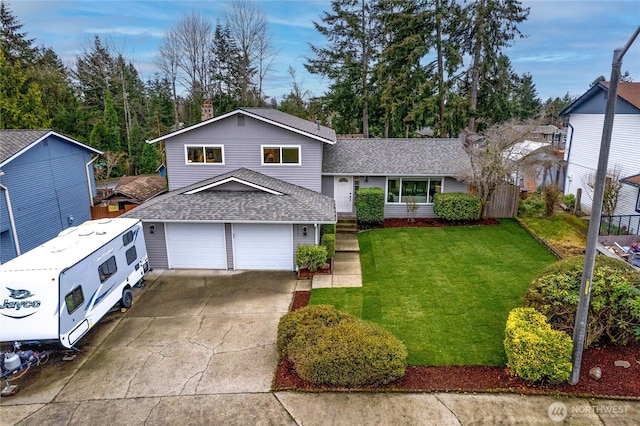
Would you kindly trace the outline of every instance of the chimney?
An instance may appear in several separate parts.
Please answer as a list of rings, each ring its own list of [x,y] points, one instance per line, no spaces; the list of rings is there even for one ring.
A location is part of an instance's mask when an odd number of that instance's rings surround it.
[[[205,121],[213,118],[213,107],[210,100],[206,99],[208,100],[204,100],[203,104],[201,107],[201,121]]]

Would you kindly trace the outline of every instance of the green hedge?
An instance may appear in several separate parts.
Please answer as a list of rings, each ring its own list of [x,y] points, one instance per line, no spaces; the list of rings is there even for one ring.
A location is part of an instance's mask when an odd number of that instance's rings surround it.
[[[333,258],[335,254],[336,240],[336,235],[334,234],[324,234],[321,239],[321,245],[325,247],[326,249],[327,254],[327,258]]]
[[[360,227],[376,227],[381,225],[384,220],[384,189],[376,187],[357,189],[355,203],[357,220]]]
[[[292,362],[299,376],[305,380],[318,385],[361,386],[385,384],[401,378],[405,374],[407,351],[403,343],[389,332],[378,325],[361,320],[345,312],[339,311],[329,305],[312,305],[287,314],[279,321],[277,346],[280,355],[285,356]]]
[[[433,210],[436,215],[440,218],[447,221],[469,221],[478,220],[481,214],[482,208],[481,200],[476,196],[470,194],[458,192],[450,193],[438,193],[434,194],[434,201]]]
[[[329,234],[335,234],[336,232],[336,224],[323,224],[321,228],[321,233],[322,235]]]
[[[591,283],[591,291],[585,343],[585,347],[601,344],[612,343],[618,345],[628,345],[637,340],[640,335],[640,275],[621,260],[597,255]],[[554,329],[572,333],[579,297],[584,261],[584,256],[577,256],[559,261],[546,268],[531,284],[525,298],[525,306],[533,308],[545,315]]]
[[[514,374],[523,379],[535,382],[545,380],[552,382],[559,382],[568,379],[572,369],[571,359],[573,346],[571,337],[567,333],[551,329],[544,315],[531,308],[516,308],[511,311],[508,317],[506,325],[504,345],[509,367]]]
[[[327,251],[326,247],[322,246],[308,245],[302,244],[298,246],[296,254],[296,265],[300,268],[306,268],[310,271],[315,271],[327,261]]]

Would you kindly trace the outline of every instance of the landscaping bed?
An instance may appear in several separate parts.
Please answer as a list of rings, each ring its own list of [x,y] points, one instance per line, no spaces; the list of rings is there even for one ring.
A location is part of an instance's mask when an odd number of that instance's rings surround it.
[[[495,219],[481,219],[473,221],[448,222],[437,218],[416,218],[412,220],[405,218],[389,218],[384,219],[383,226],[384,228],[407,227],[434,227],[457,226],[469,226],[492,225],[500,225],[499,221]]]
[[[547,383],[531,384],[511,375],[507,367],[469,366],[446,366],[442,367],[422,366],[408,366],[404,377],[396,381],[383,386],[356,388],[343,388],[327,386],[317,386],[303,380],[297,375],[291,363],[284,359],[279,362],[274,381],[274,390],[323,391],[377,391],[430,392],[442,391],[453,392],[510,392],[522,394],[538,394],[579,396],[613,398],[640,398],[640,344],[629,347],[610,347],[586,349],[583,354],[580,382],[574,386],[567,383],[551,384]],[[295,292],[291,310],[295,310],[308,304],[311,292]],[[602,369],[602,377],[598,381],[589,377],[590,369],[598,366]],[[626,360],[632,365],[627,369],[614,366],[616,360]]]

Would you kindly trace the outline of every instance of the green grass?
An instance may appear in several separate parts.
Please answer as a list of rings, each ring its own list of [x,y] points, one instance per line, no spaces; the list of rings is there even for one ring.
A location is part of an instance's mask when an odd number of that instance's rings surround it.
[[[521,305],[530,282],[542,268],[555,260],[554,256],[534,239],[513,220],[505,220],[498,226],[425,228],[394,228],[369,231],[359,234],[360,252],[363,281],[363,288],[327,289],[313,289],[310,304],[328,303],[362,318],[379,324],[403,340],[409,351],[408,362],[412,365],[446,366],[451,365],[477,365],[500,366],[506,363],[503,345],[505,323],[510,310]]]
[[[582,253],[586,245],[586,235],[588,231],[588,224],[583,220],[573,215],[565,213],[557,213],[552,217],[520,217],[519,220],[536,235],[552,246],[564,257],[578,255]]]

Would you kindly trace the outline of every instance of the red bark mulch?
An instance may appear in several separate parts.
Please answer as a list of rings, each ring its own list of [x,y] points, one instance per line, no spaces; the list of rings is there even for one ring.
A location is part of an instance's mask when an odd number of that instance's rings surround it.
[[[586,349],[583,354],[580,379],[577,385],[573,386],[566,383],[552,384],[546,383],[532,384],[511,375],[507,367],[465,366],[440,367],[408,366],[404,377],[387,385],[362,388],[347,388],[314,385],[300,378],[291,363],[285,358],[279,362],[274,382],[274,388],[278,390],[321,391],[388,391],[411,392],[510,392],[522,394],[539,394],[615,398],[640,398],[640,343],[630,347],[610,347]],[[307,305],[311,294],[310,291],[295,292],[291,311]],[[602,378],[596,381],[589,376],[589,370],[597,365],[602,369]],[[632,365],[627,369],[614,366],[615,360],[626,360]]]
[[[328,267],[324,268],[320,268],[317,270],[312,272],[305,268],[300,268],[298,272],[298,279],[311,279],[315,275],[327,275],[331,274],[332,268],[332,259],[328,259],[327,262]]]

